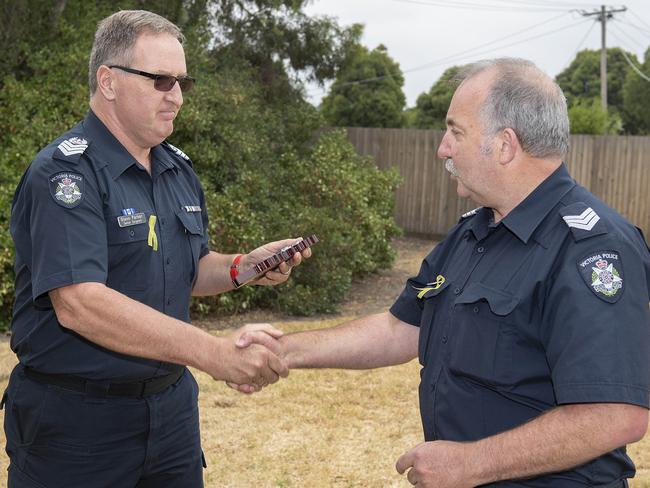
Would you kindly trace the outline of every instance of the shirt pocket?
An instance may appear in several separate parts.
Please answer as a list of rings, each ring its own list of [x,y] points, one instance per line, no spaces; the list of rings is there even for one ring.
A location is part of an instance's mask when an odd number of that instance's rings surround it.
[[[121,216],[112,216],[107,218],[107,236],[108,246],[114,246],[143,241],[148,238],[148,219],[152,212],[144,212],[145,216],[145,222],[137,224],[120,227],[118,223],[118,218]]]
[[[513,378],[513,351],[517,341],[517,332],[512,315],[519,302],[517,297],[507,292],[489,287],[480,283],[471,283],[455,301],[452,317],[452,333],[449,368],[453,374],[491,385],[507,385]]]
[[[418,343],[418,355],[420,364],[424,366],[428,357],[429,345],[431,339],[433,323],[436,319],[436,315],[440,312],[442,298],[441,294],[449,285],[450,281],[446,281],[437,288],[424,291],[427,287],[424,287],[422,296],[423,308],[420,324],[420,333]]]
[[[203,241],[204,231],[200,213],[191,212],[186,212],[182,210],[176,210],[175,213],[181,224],[181,226],[186,236],[186,246],[188,251],[188,255],[191,259],[191,265],[190,284],[194,283],[198,274],[198,265]]]
[[[145,221],[141,223],[120,227],[117,215],[107,217],[106,226],[108,250],[109,270],[107,281],[108,286],[133,299],[143,302],[145,293],[149,285],[151,274],[151,248],[148,244],[149,228],[149,218],[152,211],[144,212]]]

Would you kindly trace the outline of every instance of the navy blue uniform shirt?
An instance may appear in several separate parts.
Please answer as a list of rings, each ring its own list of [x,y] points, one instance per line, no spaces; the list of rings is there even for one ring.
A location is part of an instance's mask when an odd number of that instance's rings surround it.
[[[91,111],[83,121],[41,151],[26,171],[16,191],[12,207],[11,230],[15,246],[16,293],[12,326],[11,346],[22,364],[44,373],[76,375],[91,379],[144,379],[165,374],[178,366],[109,351],[85,339],[59,324],[48,295],[50,290],[77,283],[98,282],[172,317],[189,322],[189,301],[200,258],[208,253],[207,220],[204,197],[199,181],[187,156],[180,150],[165,142],[151,149],[151,175],[132,157]]]
[[[512,429],[561,404],[609,402],[649,406],[650,370],[650,313],[648,308],[650,283],[650,254],[640,231],[578,184],[569,175],[563,164],[500,222],[494,225],[492,209],[482,208],[467,214],[423,261],[419,274],[408,282],[390,312],[403,321],[420,327],[419,358],[421,364],[420,409],[426,440],[473,441]],[[596,486],[634,475],[634,465],[621,448],[573,470],[523,481],[498,483],[493,486],[568,487]]]

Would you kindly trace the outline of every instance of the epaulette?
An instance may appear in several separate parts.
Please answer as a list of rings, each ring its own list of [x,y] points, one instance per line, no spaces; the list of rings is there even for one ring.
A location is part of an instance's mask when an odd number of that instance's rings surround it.
[[[608,231],[605,223],[593,208],[582,202],[577,202],[560,209],[559,212],[571,232],[576,242],[586,238],[607,233]]]
[[[59,143],[53,153],[52,158],[77,164],[82,154],[85,152],[89,145],[88,141],[81,137],[75,136],[66,139]]]
[[[180,149],[176,147],[170,143],[166,141],[162,142],[163,147],[167,147],[172,152],[177,155],[179,156],[186,161],[192,166],[192,162],[190,158]]]
[[[477,214],[480,209],[484,207],[478,207],[465,213],[460,216],[459,222],[463,220],[473,216]]]

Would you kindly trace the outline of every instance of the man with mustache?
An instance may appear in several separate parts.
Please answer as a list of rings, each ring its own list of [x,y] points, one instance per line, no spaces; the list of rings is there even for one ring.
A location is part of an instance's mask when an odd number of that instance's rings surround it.
[[[245,351],[234,346],[240,331],[220,338],[189,325],[189,296],[218,294],[233,289],[232,275],[259,262],[295,240],[273,242],[244,255],[222,255],[208,248],[208,218],[203,191],[187,154],[166,141],[173,131],[174,120],[195,80],[187,75],[182,34],[176,25],[147,11],[120,11],[103,20],[97,28],[89,66],[90,110],[84,120],[40,152],[25,173],[16,192],[12,208],[11,230],[16,250],[16,291],[11,344],[19,359],[4,397],[10,487],[201,487],[204,461],[201,449],[198,416],[198,386],[185,364],[206,372],[216,379],[246,383],[255,391],[289,373],[283,360],[261,345]],[[268,273],[256,284],[271,285],[287,281],[291,266],[299,264],[302,257],[298,252],[293,260]],[[264,331],[277,337],[280,332],[268,327]]]
[[[649,310],[650,254],[641,232],[572,179],[563,162],[568,150],[569,124],[565,97],[556,83],[527,60],[505,58],[474,63],[465,69],[446,116],[447,130],[437,152],[457,182],[457,192],[482,206],[466,214],[424,260],[418,275],[410,279],[390,311],[355,320],[335,328],[286,335],[277,340],[260,331],[245,332],[237,343],[241,348],[255,342],[268,345],[287,361],[289,368],[373,368],[406,362],[417,356],[422,366],[419,398],[425,441],[398,458],[396,469],[417,487],[460,488],[479,486],[547,488],[624,487],[636,471],[624,445],[640,440],[647,429],[650,380],[650,315]]]

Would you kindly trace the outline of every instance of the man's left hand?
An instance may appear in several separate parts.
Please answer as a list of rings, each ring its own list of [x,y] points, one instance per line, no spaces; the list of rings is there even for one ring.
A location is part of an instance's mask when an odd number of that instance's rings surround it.
[[[469,469],[472,461],[470,451],[470,444],[445,441],[424,442],[405,453],[397,460],[396,469],[401,475],[408,469],[407,478],[411,484],[420,488],[471,488],[475,486],[469,478]]]
[[[299,265],[302,261],[302,259],[311,257],[311,249],[307,248],[300,253],[295,253],[291,259],[287,263],[282,263],[274,269],[269,271],[256,280],[249,284],[262,285],[277,285],[287,281],[291,273],[292,267]],[[242,269],[248,269],[279,251],[283,248],[297,243],[302,239],[298,238],[294,238],[271,242],[263,245],[244,256],[240,265]]]

